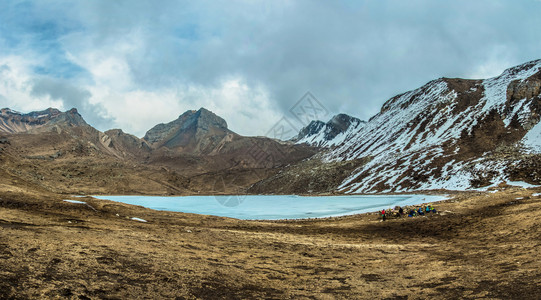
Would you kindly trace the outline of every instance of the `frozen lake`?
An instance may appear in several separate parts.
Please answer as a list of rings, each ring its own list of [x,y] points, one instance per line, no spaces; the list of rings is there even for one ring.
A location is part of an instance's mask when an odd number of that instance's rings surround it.
[[[98,199],[110,200],[133,205],[138,205],[157,210],[171,211],[228,217],[240,219],[257,219],[264,220],[287,219],[316,218],[346,215],[377,211],[383,209],[391,208],[395,206],[411,205],[444,200],[446,196],[410,195],[369,195],[309,197],[292,195],[250,195],[248,196],[188,196],[170,197],[148,196],[93,196]]]

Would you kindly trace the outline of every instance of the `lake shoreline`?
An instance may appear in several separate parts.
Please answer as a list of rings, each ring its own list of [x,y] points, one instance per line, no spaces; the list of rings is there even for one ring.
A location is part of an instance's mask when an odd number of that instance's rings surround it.
[[[239,195],[225,196],[221,195],[207,196],[178,196],[174,197],[138,196],[93,196],[94,199],[114,201],[132,205],[138,205],[149,209],[217,216],[245,220],[280,220],[329,218],[373,212],[398,206],[417,206],[429,203],[434,203],[448,199],[450,195],[403,194],[401,195],[342,195],[314,197],[310,196],[288,195]],[[228,206],[228,202],[233,202],[234,206]]]

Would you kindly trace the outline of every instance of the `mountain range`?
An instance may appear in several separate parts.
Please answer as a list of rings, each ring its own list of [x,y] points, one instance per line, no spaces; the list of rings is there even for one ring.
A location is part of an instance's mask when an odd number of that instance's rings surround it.
[[[20,113],[7,108],[1,110],[0,121],[0,132],[9,143],[5,148],[0,157],[13,165],[13,173],[21,173],[23,169],[30,172],[23,177],[43,186],[45,177],[50,181],[45,183],[48,187],[55,186],[55,180],[66,181],[62,174],[53,174],[50,170],[57,170],[62,173],[61,169],[68,165],[76,169],[72,173],[78,174],[79,189],[85,184],[89,187],[79,191],[84,193],[95,190],[107,189],[107,184],[103,184],[98,188],[96,184],[100,175],[92,173],[111,173],[111,168],[117,175],[103,175],[116,183],[123,182],[122,192],[140,193],[140,187],[145,186],[141,170],[150,170],[157,172],[154,176],[170,178],[173,182],[166,183],[162,180],[157,179],[159,193],[175,194],[243,192],[244,188],[278,171],[280,167],[308,158],[317,152],[317,148],[310,146],[278,141],[264,137],[248,137],[242,136],[228,129],[227,122],[207,109],[191,110],[180,115],[177,119],[165,124],[159,124],[150,129],[142,139],[117,129],[101,132],[86,123],[81,115],[74,109],[64,112],[51,108],[40,112]],[[91,174],[81,171],[89,165],[94,166]],[[71,183],[67,183],[62,192],[68,192]],[[75,176],[69,175],[68,181],[74,181]],[[117,193],[118,186],[109,192]],[[147,193],[155,193],[156,186]]]
[[[17,175],[16,164],[22,164],[29,168],[33,159],[46,158],[47,163],[33,164],[38,171],[25,176],[40,172],[40,165],[63,160],[67,163],[79,157],[91,160],[96,169],[112,168],[121,173],[126,170],[139,174],[141,169],[166,174],[169,181],[157,190],[166,193],[223,193],[234,192],[271,193],[316,193],[327,192],[350,193],[399,192],[442,189],[452,190],[487,189],[506,181],[519,180],[535,184],[541,183],[541,124],[541,59],[505,70],[500,76],[483,80],[452,78],[438,78],[419,88],[396,96],[385,102],[379,113],[366,121],[344,114],[337,115],[327,122],[315,119],[290,141],[279,141],[263,137],[246,137],[229,130],[226,121],[205,108],[187,111],[171,122],[154,126],[141,139],[117,129],[101,132],[88,125],[75,108],[64,113],[52,108],[42,111],[23,114],[7,108],[0,111],[0,132],[9,143],[2,144],[0,159],[11,162],[13,174]],[[96,177],[88,177],[81,181],[96,187]],[[132,185],[121,192],[140,192]],[[41,180],[35,176],[31,181],[39,185]]]

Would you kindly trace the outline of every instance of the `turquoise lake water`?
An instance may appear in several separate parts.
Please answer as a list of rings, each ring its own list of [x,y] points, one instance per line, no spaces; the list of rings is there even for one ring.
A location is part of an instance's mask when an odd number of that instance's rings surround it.
[[[152,209],[228,217],[240,219],[254,219],[265,220],[288,219],[317,218],[372,212],[397,206],[412,205],[443,200],[446,196],[422,195],[366,195],[338,196],[323,196],[313,197],[290,195],[250,195],[248,196],[189,196],[169,197],[147,196],[93,196],[98,199],[110,200],[133,205],[138,205]]]

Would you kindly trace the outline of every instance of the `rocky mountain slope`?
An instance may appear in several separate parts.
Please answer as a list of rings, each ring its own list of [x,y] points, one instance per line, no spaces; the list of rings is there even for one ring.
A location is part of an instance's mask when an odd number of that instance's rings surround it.
[[[351,138],[366,122],[360,120],[360,119],[344,114],[338,114],[326,123],[318,120],[314,120],[308,125],[302,129],[294,140],[298,144],[306,144],[317,147],[332,147],[338,145]]]
[[[532,165],[529,171],[516,172],[533,160],[541,142],[539,138],[541,106],[541,60],[536,60],[506,70],[499,76],[484,80],[471,80],[443,78],[432,81],[420,88],[394,97],[386,102],[379,113],[363,126],[352,138],[324,156],[326,161],[339,161],[370,157],[371,161],[357,170],[339,186],[339,191],[350,192],[404,191],[431,189],[463,189],[484,187],[511,179],[523,180],[533,183],[540,183],[539,169]]]
[[[335,147],[313,158],[314,162],[298,164],[260,182],[251,189],[256,193],[277,191],[283,193],[334,192],[357,193],[390,192],[402,192],[439,189],[462,190],[492,187],[502,182],[512,180],[525,181],[531,184],[541,184],[541,90],[541,60],[536,60],[506,70],[499,76],[484,80],[470,80],[454,78],[442,78],[434,80],[419,88],[393,97],[384,104],[380,112],[353,132],[348,132],[348,137]],[[324,185],[314,189],[314,185],[298,184],[304,182],[319,182],[330,177],[341,178],[341,183],[334,186]],[[325,130],[322,122],[314,122],[304,130],[316,136]],[[348,177],[341,177],[342,163],[356,162]],[[310,135],[303,132],[300,136],[307,136],[310,140]],[[309,172],[315,168],[320,171]]]
[[[119,158],[128,158],[141,157],[145,155],[150,151],[150,147],[143,141],[136,137],[125,133],[120,130],[111,130],[105,133],[99,131],[88,124],[75,108],[65,112],[52,108],[42,111],[32,112],[24,114],[12,110],[8,108],[1,109],[0,122],[0,134],[29,134],[33,135],[48,134],[56,134],[61,136],[65,139],[72,140],[76,145],[75,147],[83,151],[93,151]],[[27,146],[38,148],[41,146],[37,144]],[[28,136],[29,141],[34,138]]]
[[[147,132],[143,139],[149,143],[152,148],[166,147],[170,149],[175,148],[185,153],[208,154],[216,151],[218,146],[223,144],[224,140],[232,140],[236,134],[228,129],[226,121],[204,108],[197,110],[192,110],[188,111],[179,116],[179,118],[167,124],[158,124]]]
[[[113,130],[102,133],[88,125],[74,109],[64,113],[54,109],[26,114],[18,113],[8,109],[2,109],[0,120],[0,133],[7,134],[10,152],[21,159],[62,159],[63,153],[122,162],[119,169],[131,164],[131,169],[146,167],[161,169],[171,174],[167,190],[173,194],[179,191],[240,192],[252,185],[252,192],[267,193],[344,192],[349,193],[398,192],[441,189],[460,190],[491,187],[508,180],[521,180],[533,184],[541,184],[541,59],[505,70],[500,76],[484,80],[445,78],[434,80],[419,88],[396,96],[386,102],[379,113],[366,122],[343,114],[335,116],[327,123],[315,121],[301,131],[295,144],[266,138],[241,136],[228,129],[226,121],[205,109],[186,112],[172,122],[155,126],[141,139],[118,130]],[[330,148],[314,156],[318,149],[308,145]]]

